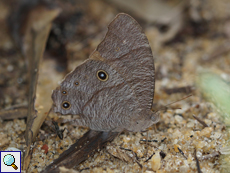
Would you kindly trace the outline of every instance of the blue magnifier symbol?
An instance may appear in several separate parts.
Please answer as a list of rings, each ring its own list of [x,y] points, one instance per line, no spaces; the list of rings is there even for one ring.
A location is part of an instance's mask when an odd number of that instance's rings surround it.
[[[12,166],[16,171],[18,168],[14,163],[15,163],[15,159],[13,155],[9,154],[8,154],[4,156],[3,160],[4,164],[8,166]]]

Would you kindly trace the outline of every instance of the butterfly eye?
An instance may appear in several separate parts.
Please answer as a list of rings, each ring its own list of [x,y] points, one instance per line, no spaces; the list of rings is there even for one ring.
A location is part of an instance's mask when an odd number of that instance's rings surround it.
[[[62,108],[65,109],[69,109],[71,106],[69,102],[65,101],[62,103]]]
[[[76,80],[74,84],[77,86],[79,85],[79,82],[77,81]]]
[[[63,95],[67,95],[67,91],[65,90],[63,90],[62,93]]]
[[[104,70],[100,70],[97,72],[97,76],[99,80],[103,81],[107,81],[108,79],[108,75]]]

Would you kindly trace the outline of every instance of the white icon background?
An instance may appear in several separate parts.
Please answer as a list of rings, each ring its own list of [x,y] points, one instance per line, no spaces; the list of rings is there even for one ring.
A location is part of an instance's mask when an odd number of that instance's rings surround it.
[[[1,168],[0,172],[18,172],[20,173],[21,171],[21,163],[20,152],[5,151],[2,151],[0,152],[1,154],[0,166]],[[11,166],[9,166],[5,165],[5,164],[3,160],[5,155],[8,155],[6,154],[10,154],[14,156],[15,162],[14,164],[19,168],[16,170]]]

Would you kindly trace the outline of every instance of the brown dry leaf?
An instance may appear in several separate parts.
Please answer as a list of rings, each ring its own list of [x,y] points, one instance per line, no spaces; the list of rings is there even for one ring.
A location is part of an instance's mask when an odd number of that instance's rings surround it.
[[[37,87],[36,98],[35,105],[37,112],[37,116],[32,127],[32,131],[36,134],[33,137],[33,141],[34,141],[37,135],[38,131],[39,130],[47,115],[47,113],[51,107],[53,102],[52,103],[51,97],[52,91],[57,85],[57,81],[61,81],[63,79],[64,75],[63,73],[60,73],[56,71],[55,67],[57,66],[57,62],[54,60],[49,59],[45,59],[42,63],[41,65],[41,69],[40,69],[38,82]]]
[[[28,155],[30,150],[30,146],[35,138],[42,123],[47,115],[41,115],[37,116],[37,113],[34,106],[35,102],[36,95],[36,91],[38,76],[39,67],[43,54],[48,35],[50,31],[51,25],[54,18],[56,18],[60,11],[59,9],[49,9],[45,7],[40,6],[32,10],[29,15],[26,26],[25,39],[24,45],[23,47],[25,51],[25,55],[29,62],[29,95],[28,102],[27,125],[25,137],[26,139],[27,149],[25,153],[23,168],[26,169],[28,168],[30,158]]]
[[[1,110],[0,113],[0,118],[3,120],[7,120],[21,118],[25,118],[27,115],[27,106],[21,106],[23,107],[14,108],[16,109],[5,110]]]
[[[66,150],[55,160],[42,171],[42,173],[49,173],[51,172],[55,173],[59,172],[59,167],[65,166],[67,168],[73,168],[73,167],[78,165],[82,162],[89,158],[92,154],[101,149],[109,142],[110,142],[119,134],[116,132],[102,132],[90,130],[89,131],[85,133],[85,134]]]

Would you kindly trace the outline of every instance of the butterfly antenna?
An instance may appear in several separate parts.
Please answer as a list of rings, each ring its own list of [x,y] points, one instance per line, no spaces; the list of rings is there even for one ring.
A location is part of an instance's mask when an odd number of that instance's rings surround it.
[[[179,100],[173,102],[166,105],[164,106],[167,107],[169,105],[173,104],[182,100],[187,99],[187,98],[193,96],[191,95],[193,94],[189,95]],[[177,107],[176,109],[178,109]],[[179,109],[181,109],[180,107]]]
[[[166,107],[182,100],[187,99],[187,98],[193,96],[191,95],[193,94],[189,95],[181,99],[168,104],[164,106],[163,107],[165,108],[161,108],[153,112],[155,113],[161,110],[163,110],[169,107]],[[169,108],[172,109],[182,109],[180,108]]]

